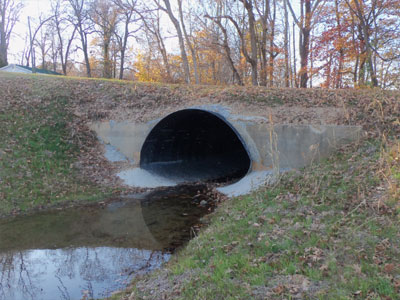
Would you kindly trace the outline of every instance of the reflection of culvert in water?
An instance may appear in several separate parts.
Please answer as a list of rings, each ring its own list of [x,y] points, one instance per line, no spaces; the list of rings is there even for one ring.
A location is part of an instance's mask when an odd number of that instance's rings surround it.
[[[251,165],[250,157],[240,136],[232,126],[221,116],[215,113],[197,109],[185,109],[171,114],[164,118],[155,126],[147,137],[141,150],[140,167],[158,175],[180,181],[186,182],[215,180],[223,181],[228,180],[238,180],[247,174]]]
[[[161,247],[164,250],[172,251],[183,245],[192,238],[198,224],[201,224],[200,219],[211,211],[215,200],[214,196],[210,195],[207,188],[203,185],[181,185],[179,186],[156,190],[151,192],[146,195],[145,199],[140,202],[143,220],[151,236]],[[206,201],[206,205],[200,205],[201,201]]]

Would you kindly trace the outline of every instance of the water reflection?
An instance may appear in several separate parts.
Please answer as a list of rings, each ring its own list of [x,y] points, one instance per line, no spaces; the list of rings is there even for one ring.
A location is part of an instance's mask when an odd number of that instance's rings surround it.
[[[190,237],[191,228],[207,210],[198,205],[199,201],[204,200],[204,196],[196,196],[198,188],[183,187],[152,193],[141,198],[137,197],[120,200],[101,207],[91,207],[46,213],[0,221],[0,299],[8,300],[31,299],[86,299],[106,297],[113,291],[124,288],[135,274],[148,271],[158,267],[170,258],[170,254],[164,250],[174,247]]]
[[[0,277],[0,299],[8,299],[79,299],[84,298],[88,299],[108,296],[113,291],[124,288],[129,282],[132,274],[144,270],[149,270],[159,267],[161,263],[169,259],[170,254],[162,253],[158,251],[143,250],[124,248],[99,247],[95,248],[82,248],[47,250],[29,250],[16,253],[4,253],[1,258]]]

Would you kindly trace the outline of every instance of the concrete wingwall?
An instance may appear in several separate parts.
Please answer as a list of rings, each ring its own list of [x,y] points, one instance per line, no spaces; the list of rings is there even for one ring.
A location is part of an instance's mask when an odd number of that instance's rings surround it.
[[[238,133],[252,161],[251,171],[257,171],[270,170],[275,168],[284,169],[297,169],[308,165],[332,154],[341,145],[357,141],[361,137],[362,131],[361,126],[313,125],[271,124],[264,118],[255,116],[251,117],[231,114],[228,108],[220,106],[189,107],[211,112],[224,120]],[[140,151],[148,135],[160,119],[145,123],[135,123],[127,121],[118,122],[112,121],[97,122],[90,124],[90,128],[96,132],[99,138],[103,143],[111,145],[128,158],[133,166],[140,166]]]

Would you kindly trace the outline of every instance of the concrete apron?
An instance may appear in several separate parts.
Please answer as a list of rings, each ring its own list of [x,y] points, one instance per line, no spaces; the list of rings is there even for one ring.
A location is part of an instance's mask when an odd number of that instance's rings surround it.
[[[342,145],[358,141],[363,131],[360,126],[329,125],[313,125],[269,124],[265,118],[236,115],[231,114],[228,108],[217,105],[207,105],[209,106],[189,107],[210,112],[217,115],[236,130],[246,149],[251,160],[251,166],[247,175],[237,182],[231,185],[219,188],[221,192],[229,196],[236,196],[249,193],[262,185],[274,182],[278,174],[287,170],[298,169],[319,161],[333,153]],[[155,188],[161,186],[179,185],[180,181],[164,178],[140,169],[140,152],[148,134],[161,119],[157,119],[146,123],[134,123],[126,121],[119,122],[111,121],[96,122],[89,124],[90,128],[95,131],[100,140],[105,146],[105,158],[114,163],[126,162],[128,167],[117,174],[127,185],[131,186]]]

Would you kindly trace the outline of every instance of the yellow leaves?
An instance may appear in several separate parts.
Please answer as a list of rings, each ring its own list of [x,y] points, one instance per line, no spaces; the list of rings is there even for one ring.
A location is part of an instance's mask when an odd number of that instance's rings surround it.
[[[162,78],[162,71],[160,67],[160,62],[153,58],[148,54],[144,54],[140,52],[139,52],[133,65],[136,70],[136,78],[138,81],[147,82],[152,82],[163,81]]]

